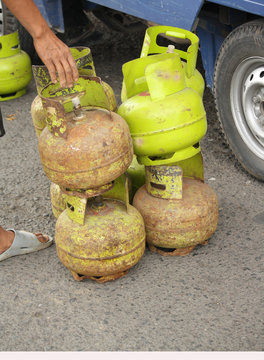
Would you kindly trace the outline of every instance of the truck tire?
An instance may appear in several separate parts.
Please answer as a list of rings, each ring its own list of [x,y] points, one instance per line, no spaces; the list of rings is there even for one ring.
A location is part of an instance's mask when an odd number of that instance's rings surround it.
[[[26,30],[19,22],[9,10],[4,3],[0,0],[0,36],[9,34],[17,30],[18,30],[20,42],[20,46],[22,50],[23,50],[30,56],[32,60],[35,58],[36,54],[34,46],[32,37],[31,36]]]
[[[217,112],[222,128],[223,132],[230,147],[236,157],[243,167],[251,174],[260,180],[264,180],[264,20],[258,19],[239,26],[230,33],[224,41],[219,51],[216,61],[214,75],[214,94]]]

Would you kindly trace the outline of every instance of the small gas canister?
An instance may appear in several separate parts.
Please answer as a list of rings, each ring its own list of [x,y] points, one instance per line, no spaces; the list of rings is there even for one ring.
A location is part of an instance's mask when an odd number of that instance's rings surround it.
[[[146,239],[151,251],[157,252],[166,256],[179,255],[181,256],[189,254],[198,244],[206,244],[208,240],[215,231],[217,227],[218,219],[218,201],[214,190],[202,181],[185,177],[183,177],[182,169],[178,166],[151,166],[146,168],[146,185],[142,186],[137,192],[134,197],[133,204],[139,211],[143,217],[146,229]]]
[[[26,93],[26,88],[30,81],[32,77],[31,62],[30,57],[23,51],[20,48],[18,33],[17,31],[7,35],[0,36],[0,101],[4,101],[20,97],[21,96]]]

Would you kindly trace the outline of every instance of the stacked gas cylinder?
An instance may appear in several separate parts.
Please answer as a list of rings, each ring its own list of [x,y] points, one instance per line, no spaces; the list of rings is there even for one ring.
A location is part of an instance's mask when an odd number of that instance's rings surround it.
[[[57,219],[55,237],[57,252],[61,261],[72,273],[76,281],[88,278],[103,282],[123,276],[143,256],[146,239],[150,249],[163,255],[186,255],[199,244],[205,244],[217,228],[218,208],[216,193],[204,182],[203,161],[199,142],[205,134],[207,127],[206,116],[202,100],[204,89],[204,80],[196,68],[198,37],[187,31],[173,27],[155,26],[147,30],[140,58],[124,64],[123,71],[122,103],[117,112],[116,100],[112,88],[96,76],[90,50],[86,48],[71,49],[79,70],[80,78],[72,89],[61,89],[59,84],[51,84],[46,67],[32,67],[39,93],[32,105],[32,116],[39,142],[40,157],[45,173],[51,181],[51,196],[53,213]],[[190,41],[187,52],[177,49],[173,46],[165,47],[156,45],[159,34]],[[131,191],[134,196],[133,207],[129,203],[129,176],[132,181]]]
[[[59,84],[53,84],[49,81],[47,70],[43,67],[33,68],[39,95],[32,106],[33,121],[39,138],[39,149],[40,157],[45,173],[51,181],[51,190],[53,201],[53,211],[57,218],[55,233],[55,239],[58,256],[61,261],[72,273],[76,281],[88,278],[103,282],[121,277],[141,259],[145,249],[145,232],[143,219],[139,212],[129,204],[129,185],[125,173],[133,158],[133,146],[128,126],[121,116],[114,112],[116,104],[112,89],[95,76],[90,50],[86,48],[74,48],[72,52],[76,60],[80,75],[79,79],[71,89],[61,89]]]
[[[164,255],[186,255],[199,244],[205,244],[216,229],[218,220],[218,207],[216,194],[204,181],[202,156],[199,142],[206,132],[207,128],[206,116],[202,100],[204,88],[204,82],[202,76],[196,69],[196,63],[198,47],[198,39],[196,35],[181,29],[163,26],[157,26],[147,29],[142,50],[141,57],[123,65],[123,72],[124,78],[122,92],[122,103],[117,112],[128,122],[133,142],[134,152],[139,163],[145,166],[146,182],[135,194],[133,204],[140,212],[144,219],[146,231],[146,239],[150,249]],[[157,36],[161,34],[190,41],[187,52],[176,49],[171,45],[167,47],[157,46]]]

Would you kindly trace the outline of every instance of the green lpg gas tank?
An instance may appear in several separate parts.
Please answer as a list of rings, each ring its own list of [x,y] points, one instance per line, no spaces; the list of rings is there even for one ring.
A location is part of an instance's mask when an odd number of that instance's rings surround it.
[[[0,101],[10,100],[21,96],[26,93],[26,88],[30,81],[32,77],[31,62],[30,58],[24,51],[20,50],[19,40],[18,35],[18,31],[7,35],[0,36]]]
[[[199,141],[205,135],[207,128],[206,116],[201,96],[198,92],[186,85],[186,78],[185,69],[182,65],[180,56],[176,53],[170,53],[166,59],[162,59],[162,55],[157,55],[159,61],[154,62],[150,61],[151,57],[147,57],[135,60],[144,61],[144,75],[138,78],[133,79],[129,76],[124,76],[124,80],[127,91],[128,98],[119,107],[118,112],[128,123],[133,141],[134,151],[140,163],[146,165],[164,164],[172,164],[178,161],[184,160],[196,155],[200,150]],[[132,81],[136,86],[131,86]]]
[[[141,78],[144,74],[146,62],[152,63],[170,58],[170,53],[176,53],[180,56],[182,65],[184,71],[186,86],[195,90],[202,98],[204,91],[205,85],[203,77],[196,68],[196,64],[198,52],[199,38],[191,32],[183,29],[169,26],[154,26],[148,28],[146,31],[141,53],[140,58],[123,65],[124,80],[121,95],[122,103],[131,95],[131,91],[135,90],[138,93],[143,84],[137,83],[133,83],[135,79]],[[160,35],[168,37],[171,44],[167,47],[158,45],[157,41]],[[185,47],[188,51],[184,51]]]

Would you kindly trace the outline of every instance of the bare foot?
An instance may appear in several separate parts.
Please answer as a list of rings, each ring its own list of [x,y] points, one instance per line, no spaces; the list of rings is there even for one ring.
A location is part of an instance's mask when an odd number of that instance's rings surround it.
[[[10,231],[7,231],[2,228],[0,228],[0,254],[1,254],[7,250],[12,244],[15,236],[14,232]]]

